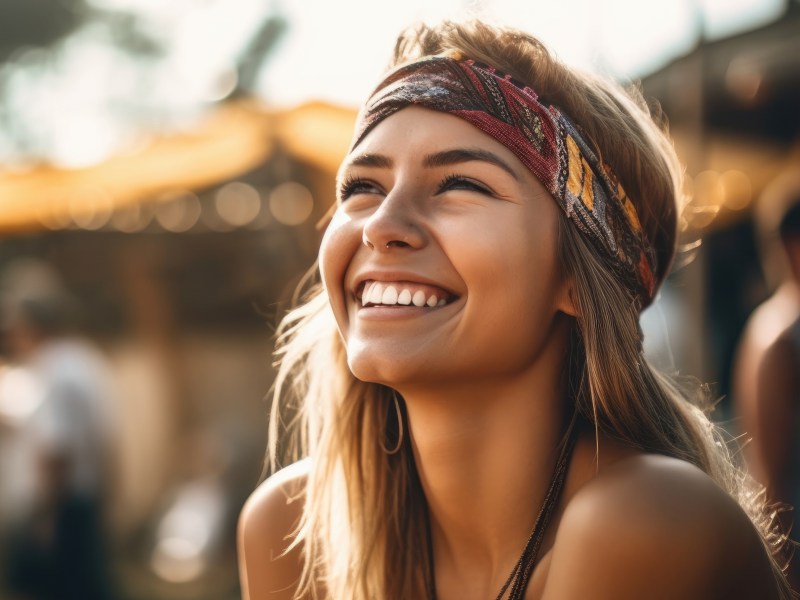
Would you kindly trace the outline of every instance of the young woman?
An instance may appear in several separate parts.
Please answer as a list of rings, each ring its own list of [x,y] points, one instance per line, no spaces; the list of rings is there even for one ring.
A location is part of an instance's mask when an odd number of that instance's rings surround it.
[[[240,538],[243,589],[250,600],[309,598],[396,600],[403,599],[766,599],[791,597],[772,552],[781,540],[705,415],[645,362],[638,319],[668,272],[674,251],[681,173],[671,146],[638,97],[601,78],[574,71],[554,60],[538,41],[523,33],[475,22],[416,28],[398,38],[395,65],[361,111],[352,147],[339,172],[339,202],[320,249],[321,283],[282,324],[270,454],[277,461],[277,436],[288,418],[304,460],[276,473],[255,491],[241,515]]]

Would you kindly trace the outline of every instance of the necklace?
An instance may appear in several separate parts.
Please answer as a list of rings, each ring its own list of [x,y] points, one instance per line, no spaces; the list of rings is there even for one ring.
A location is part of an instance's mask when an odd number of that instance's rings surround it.
[[[567,468],[576,440],[574,418],[569,426],[564,444],[553,473],[548,490],[531,532],[520,556],[509,576],[498,593],[496,600],[502,600],[508,591],[508,600],[523,600],[548,523],[560,496],[566,476]],[[428,521],[427,526],[428,562],[428,592],[429,600],[437,600],[435,584],[432,543],[430,523]]]

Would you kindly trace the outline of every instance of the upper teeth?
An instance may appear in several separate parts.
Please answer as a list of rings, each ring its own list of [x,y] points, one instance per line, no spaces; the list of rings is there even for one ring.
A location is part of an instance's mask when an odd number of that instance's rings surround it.
[[[362,305],[369,303],[387,305],[413,305],[419,307],[426,306],[431,307],[438,306],[442,306],[447,303],[446,299],[435,294],[428,294],[420,288],[414,291],[409,287],[392,284],[387,284],[379,282],[367,282],[362,293]]]

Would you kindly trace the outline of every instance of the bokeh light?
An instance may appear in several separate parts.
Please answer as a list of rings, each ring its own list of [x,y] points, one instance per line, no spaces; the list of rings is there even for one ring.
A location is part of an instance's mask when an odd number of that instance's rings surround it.
[[[194,194],[188,191],[175,195],[171,195],[163,199],[157,203],[155,214],[156,219],[161,226],[168,231],[176,233],[184,232],[190,230],[198,221],[200,217],[202,208],[198,197]]]
[[[118,208],[111,217],[110,224],[113,228],[121,232],[128,233],[134,233],[143,231],[148,227],[153,219],[154,214],[151,205],[147,203],[138,203]]]
[[[274,188],[270,194],[269,201],[270,210],[276,221],[282,224],[292,226],[300,225],[310,217],[314,206],[313,196],[307,187],[297,182],[285,182]]]
[[[250,224],[258,217],[262,204],[259,192],[251,185],[236,181],[225,185],[216,192],[215,199],[216,210],[221,219],[233,227],[242,227]]]
[[[724,191],[724,204],[726,208],[736,211],[745,209],[750,203],[752,199],[752,185],[750,179],[744,172],[737,170],[728,170],[721,174],[720,179],[720,183]]]

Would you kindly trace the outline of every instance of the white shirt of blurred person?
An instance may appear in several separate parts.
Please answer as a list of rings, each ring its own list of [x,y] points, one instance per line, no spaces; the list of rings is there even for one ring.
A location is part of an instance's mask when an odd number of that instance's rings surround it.
[[[56,502],[59,497],[71,496],[100,501],[107,481],[107,466],[113,433],[113,394],[109,370],[101,354],[86,341],[66,336],[67,301],[57,277],[48,266],[30,260],[7,268],[0,286],[4,346],[11,363],[0,374],[0,420],[5,422],[9,448],[0,475],[9,518],[15,519],[36,504]]]

